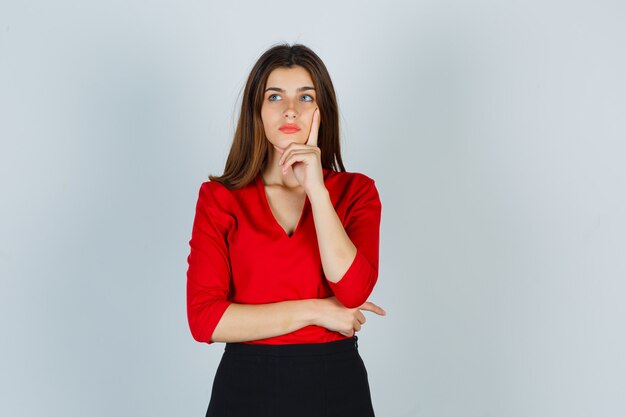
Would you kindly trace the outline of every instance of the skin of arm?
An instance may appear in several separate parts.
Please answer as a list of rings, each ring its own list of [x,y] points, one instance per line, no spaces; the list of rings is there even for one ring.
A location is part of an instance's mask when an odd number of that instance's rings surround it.
[[[380,315],[387,315],[383,309],[372,302],[368,301],[358,308],[345,308],[335,296],[319,299],[289,300],[275,303],[257,304],[246,304],[232,303],[225,311],[213,332],[211,338],[212,342],[245,342],[283,335],[310,325],[316,325],[342,334],[349,337],[359,330],[366,319],[361,310],[367,310]]]
[[[232,303],[225,311],[212,335],[211,340],[215,342],[243,342],[262,339],[286,334],[316,323],[318,315],[315,305],[317,300],[311,299],[304,300],[291,300],[273,303],[261,304],[244,304]]]
[[[327,280],[336,283],[341,279],[350,267],[356,256],[357,250],[347,234],[332,204],[328,191],[325,187],[321,187],[310,193],[310,199],[311,205],[315,221],[315,225],[321,259],[324,272]]]

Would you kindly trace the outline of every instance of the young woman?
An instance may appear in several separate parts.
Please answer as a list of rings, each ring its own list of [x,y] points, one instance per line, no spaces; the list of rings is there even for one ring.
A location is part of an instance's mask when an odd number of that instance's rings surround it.
[[[359,354],[356,335],[366,320],[362,310],[386,315],[382,308],[367,300],[377,282],[379,259],[379,232],[382,207],[374,180],[363,174],[345,171],[340,153],[338,111],[334,88],[325,65],[313,51],[302,45],[274,45],[258,59],[247,80],[238,123],[223,176],[212,176],[200,186],[188,258],[187,285],[187,305],[189,326],[195,341],[207,343],[226,342],[225,350],[216,372],[206,416],[238,417],[374,416],[366,368]]]

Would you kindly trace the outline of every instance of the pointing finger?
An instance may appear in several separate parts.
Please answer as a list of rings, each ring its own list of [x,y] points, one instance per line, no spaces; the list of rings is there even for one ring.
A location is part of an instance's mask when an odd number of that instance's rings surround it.
[[[306,144],[308,145],[317,146],[318,133],[319,129],[320,113],[319,108],[316,108],[313,115],[312,122],[308,138]]]
[[[360,308],[359,306],[360,309],[370,311],[380,315],[385,316],[386,315],[386,311],[380,307],[371,302],[367,301]]]

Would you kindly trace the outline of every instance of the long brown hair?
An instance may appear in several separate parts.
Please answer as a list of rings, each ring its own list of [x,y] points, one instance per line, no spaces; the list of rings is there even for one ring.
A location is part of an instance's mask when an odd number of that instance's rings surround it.
[[[248,77],[243,94],[241,109],[233,141],[225,166],[223,175],[219,176],[209,175],[209,179],[220,182],[230,189],[240,188],[248,184],[265,168],[270,144],[265,135],[261,114],[261,109],[264,97],[264,88],[270,73],[275,69],[281,67],[291,68],[296,65],[305,68],[312,78],[316,92],[316,98],[321,117],[318,135],[318,146],[321,151],[321,167],[345,173],[340,151],[339,122],[338,108],[335,91],[329,74],[322,60],[309,48],[301,44],[276,44],[262,54],[253,67]]]

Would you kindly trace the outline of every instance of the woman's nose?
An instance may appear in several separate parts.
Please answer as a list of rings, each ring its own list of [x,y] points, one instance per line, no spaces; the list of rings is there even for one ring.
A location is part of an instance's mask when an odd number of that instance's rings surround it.
[[[296,117],[298,113],[295,102],[292,100],[286,100],[287,104],[287,108],[285,109],[284,114],[287,119],[294,118]]]

